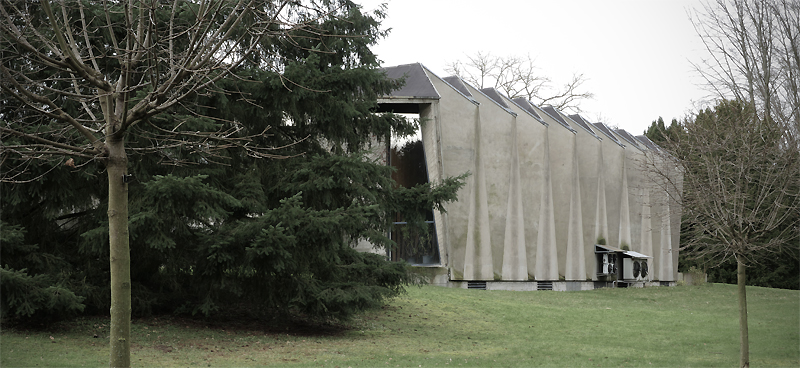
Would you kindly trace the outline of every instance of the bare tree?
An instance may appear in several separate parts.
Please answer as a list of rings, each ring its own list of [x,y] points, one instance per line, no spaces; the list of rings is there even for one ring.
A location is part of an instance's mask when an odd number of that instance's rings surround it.
[[[798,93],[800,76],[800,2],[788,0],[712,0],[692,13],[695,29],[707,48],[708,58],[693,65],[705,79],[706,85],[719,102],[713,110],[707,109],[684,121],[682,131],[668,136],[664,145],[669,154],[650,163],[654,172],[661,176],[663,183],[670,183],[664,166],[675,161],[683,172],[682,191],[675,187],[671,190],[684,210],[684,229],[691,231],[682,248],[714,265],[733,258],[737,263],[740,324],[740,367],[749,367],[749,345],[746,294],[746,268],[756,263],[763,254],[777,251],[797,237],[799,227],[797,213],[800,209],[800,143],[797,136],[800,131],[800,107]]]
[[[332,16],[343,2],[334,1],[176,0],[172,1],[134,0],[88,2],[77,0],[0,0],[0,104],[0,125],[2,180],[6,182],[25,182],[29,165],[36,165],[38,160],[56,159],[71,167],[97,161],[104,165],[108,179],[108,212],[111,274],[111,366],[130,367],[130,336],[131,290],[128,226],[128,157],[131,152],[160,154],[167,160],[177,157],[176,151],[194,151],[206,160],[214,160],[225,149],[237,147],[254,157],[275,157],[271,147],[258,147],[249,143],[265,131],[249,131],[247,126],[238,121],[218,121],[201,130],[187,129],[183,119],[150,119],[178,108],[191,115],[194,95],[221,92],[215,85],[220,79],[228,77],[247,62],[279,72],[281,63],[268,47],[274,43],[294,43],[293,37],[325,37],[312,25],[322,17]],[[125,147],[130,139],[139,142],[136,148]],[[283,79],[287,87],[295,88],[290,81]]]
[[[797,135],[786,123],[760,118],[753,105],[746,102],[723,100],[714,108],[701,111],[694,117],[684,121],[682,131],[664,136],[665,140],[660,143],[666,150],[653,156],[649,166],[657,178],[683,209],[683,229],[687,232],[681,248],[712,267],[731,259],[737,263],[741,343],[741,367],[749,367],[749,352],[746,293],[746,268],[756,264],[770,254],[778,253],[786,246],[796,246],[799,226],[797,213],[800,209],[800,154]],[[676,164],[682,174],[679,182],[672,169]]]
[[[800,86],[800,2],[789,0],[716,0],[705,4],[703,9],[692,12],[693,23],[708,52],[708,58],[693,65],[706,82],[706,85],[715,97],[741,100],[753,104],[762,118],[767,116],[777,121],[790,122],[796,131],[800,125],[800,98],[798,93]]]
[[[524,57],[518,56],[495,56],[489,53],[477,52],[475,55],[466,55],[467,61],[457,61],[450,63],[446,66],[445,71],[451,73],[480,88],[492,87],[502,92],[512,99],[521,97],[533,102],[538,105],[551,105],[560,110],[569,110],[577,113],[582,111],[579,104],[584,100],[593,98],[593,94],[589,92],[581,92],[580,90],[586,80],[582,74],[574,74],[569,82],[563,85],[560,89],[553,87],[553,83],[550,78],[539,73],[532,58],[528,55]]]

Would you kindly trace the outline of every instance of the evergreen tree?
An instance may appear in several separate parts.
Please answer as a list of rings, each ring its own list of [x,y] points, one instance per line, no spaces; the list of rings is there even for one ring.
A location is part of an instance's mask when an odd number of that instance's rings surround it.
[[[206,31],[221,31],[245,49],[229,50],[235,59],[209,57],[218,64],[182,76],[179,90],[160,91],[163,83],[173,83],[171,63],[159,64],[171,49],[188,51],[209,44],[192,42],[191,18],[208,10],[232,11],[236,5],[225,1],[208,3],[219,8],[197,8],[194,3],[178,1],[176,8],[144,5],[110,11],[90,2],[66,2],[63,20],[44,5],[14,3],[3,9],[2,31],[19,39],[35,39],[30,49],[3,41],[4,104],[0,108],[3,138],[2,220],[19,247],[2,248],[4,287],[7,275],[47,275],[36,281],[39,289],[55,285],[76,295],[68,304],[30,304],[34,310],[20,309],[18,301],[3,299],[4,316],[65,311],[108,311],[113,256],[114,200],[121,178],[127,193],[125,226],[130,235],[123,240],[130,248],[130,294],[133,313],[180,312],[211,314],[235,306],[263,312],[290,312],[319,317],[343,317],[397,294],[411,278],[402,264],[389,263],[381,256],[354,252],[352,243],[364,238],[379,246],[392,246],[385,235],[394,212],[403,212],[410,220],[453,199],[462,182],[457,178],[407,189],[394,186],[387,168],[371,157],[392,133],[405,136],[416,129],[415,124],[392,114],[373,114],[377,97],[399,87],[398,81],[387,81],[369,47],[386,34],[379,27],[383,14],[364,15],[356,4],[346,0],[320,3],[330,16],[317,17],[294,2],[283,4],[298,27],[258,29],[258,19],[245,17],[233,26],[226,26],[228,18],[208,18]],[[66,27],[88,30],[75,39],[76,48],[54,46],[69,57],[52,61],[39,50],[51,46],[18,24],[34,24],[35,16],[53,26],[51,31],[64,36]],[[154,19],[191,30],[176,37],[146,38],[154,47],[138,51],[120,48],[119,42],[129,42]],[[108,71],[104,78],[128,86],[112,94],[93,95],[95,89],[80,87],[72,94],[70,85],[97,77],[91,70]],[[60,112],[39,111],[15,91],[26,88],[58,103]],[[109,143],[125,143],[111,150],[124,156],[126,163],[112,170],[113,157],[103,140],[74,143],[105,132]],[[102,127],[96,132],[62,128],[71,115],[77,124]],[[124,348],[112,347],[112,365],[125,365]],[[32,88],[22,76],[41,72],[43,82]],[[39,62],[40,69],[16,62],[14,54]],[[77,49],[91,55],[92,64],[81,64]],[[129,21],[142,22],[143,28],[124,27]],[[31,163],[32,157],[51,157],[51,161]],[[276,9],[270,2],[262,4],[267,14]],[[104,109],[114,102],[120,115]],[[212,80],[214,88],[194,88]],[[139,60],[138,69],[127,68],[132,60]],[[30,259],[48,259],[39,266]],[[152,36],[165,30],[148,29]],[[135,49],[145,44],[126,44]]]
[[[666,127],[663,118],[659,117],[657,120],[653,121],[649,127],[644,132],[645,136],[656,144],[663,144],[670,140],[674,141],[677,137],[677,135],[682,133],[683,129],[682,125],[678,120],[673,118],[669,127]]]

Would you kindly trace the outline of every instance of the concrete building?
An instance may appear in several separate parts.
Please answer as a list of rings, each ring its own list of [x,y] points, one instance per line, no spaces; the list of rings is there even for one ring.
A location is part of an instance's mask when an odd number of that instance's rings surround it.
[[[384,69],[390,78],[406,78],[403,88],[379,100],[380,110],[419,115],[421,123],[421,154],[416,156],[430,182],[469,172],[466,184],[458,194],[458,201],[447,205],[447,213],[432,213],[431,220],[436,236],[422,254],[402,251],[403,241],[393,255],[425,268],[433,284],[455,287],[520,290],[582,290],[611,286],[671,285],[677,278],[680,209],[671,202],[665,186],[649,174],[646,163],[658,159],[653,153],[660,148],[642,136],[636,137],[623,130],[616,130],[599,123],[591,123],[579,115],[567,115],[551,107],[539,107],[523,99],[512,100],[493,89],[478,89],[456,77],[441,78],[420,64],[408,64]],[[679,182],[682,176],[676,171],[673,178]],[[390,155],[396,162],[399,156]]]

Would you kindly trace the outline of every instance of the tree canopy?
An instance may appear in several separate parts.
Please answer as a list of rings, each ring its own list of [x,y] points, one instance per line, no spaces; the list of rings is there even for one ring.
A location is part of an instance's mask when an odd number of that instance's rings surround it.
[[[760,254],[778,251],[788,242],[795,248],[800,228],[796,214],[800,206],[798,191],[800,136],[800,51],[800,3],[790,0],[714,0],[705,2],[691,13],[694,26],[708,53],[706,59],[693,63],[717,102],[714,110],[699,112],[695,118],[685,124],[685,135],[678,134],[678,148],[672,150],[673,155],[684,168],[687,187],[682,199],[687,220],[696,252],[715,261],[736,259],[740,322],[740,367],[749,367],[749,346],[746,293],[746,270]]]
[[[357,240],[367,240],[379,247],[393,246],[386,234],[396,211],[411,219],[424,219],[423,213],[452,201],[462,182],[457,178],[405,189],[394,184],[381,158],[389,134],[406,135],[416,130],[416,123],[391,114],[374,114],[377,97],[399,87],[401,82],[386,79],[369,47],[386,34],[379,26],[384,13],[364,14],[352,1],[207,1],[131,2],[46,2],[4,1],[0,6],[0,44],[2,164],[2,311],[4,317],[54,317],[62,313],[112,311],[111,366],[128,366],[130,314],[172,312],[210,315],[235,309],[263,315],[292,314],[316,318],[343,318],[399,293],[412,277],[402,264],[387,262],[384,256],[356,252],[352,247]]]

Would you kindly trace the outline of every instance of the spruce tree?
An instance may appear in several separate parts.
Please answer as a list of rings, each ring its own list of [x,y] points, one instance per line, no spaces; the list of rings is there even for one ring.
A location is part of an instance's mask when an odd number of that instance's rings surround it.
[[[424,213],[453,199],[462,182],[457,178],[407,189],[396,186],[390,179],[390,169],[374,159],[390,135],[408,135],[417,128],[415,123],[391,114],[374,114],[377,97],[399,87],[399,82],[387,80],[369,47],[386,34],[380,28],[381,14],[363,14],[354,3],[343,1],[338,16],[305,21],[306,28],[291,31],[285,42],[264,43],[212,90],[191,95],[184,102],[145,119],[133,129],[127,141],[128,169],[133,179],[128,183],[132,310],[134,314],[177,312],[211,315],[242,307],[254,313],[292,313],[317,318],[346,317],[398,293],[412,279],[403,264],[389,263],[381,255],[356,253],[351,247],[357,239],[366,239],[379,246],[393,246],[387,235],[393,214],[401,212],[422,228]],[[87,311],[108,311],[108,183],[101,164],[76,157],[69,165],[66,158],[35,167],[48,174],[22,185],[3,184],[3,220],[27,230],[25,244],[47,244],[64,265],[56,282],[73,292]],[[152,141],[163,141],[163,126],[175,126],[178,133],[197,138],[193,146],[167,143],[153,151]],[[230,145],[204,143],[201,132],[230,132]],[[23,258],[35,253],[3,255],[3,262],[26,264]],[[254,148],[274,147],[274,159],[249,153]],[[34,211],[25,206],[40,202],[49,211]],[[5,166],[25,161],[11,155]],[[55,270],[40,269],[40,274],[56,275]]]

